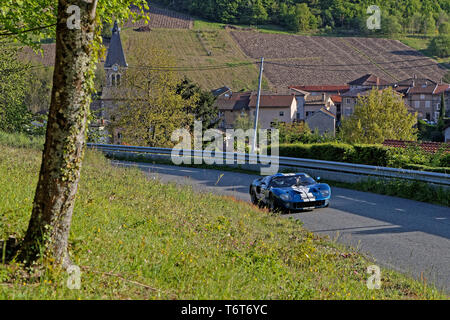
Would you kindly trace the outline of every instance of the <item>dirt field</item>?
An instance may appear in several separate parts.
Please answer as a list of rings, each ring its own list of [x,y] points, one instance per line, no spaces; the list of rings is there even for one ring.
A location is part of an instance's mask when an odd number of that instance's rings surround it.
[[[121,33],[124,49],[128,60],[132,60],[133,52],[133,42],[144,43],[149,46],[155,45],[166,50],[175,58],[178,67],[187,67],[191,68],[220,65],[223,66],[249,62],[255,60],[247,58],[226,30],[222,30],[206,31],[159,29],[148,32],[137,32],[132,29],[126,29]],[[206,89],[214,89],[223,86],[230,86],[233,90],[250,89],[256,89],[258,81],[258,65],[254,64],[252,65],[245,65],[228,68],[221,68],[209,70],[193,70],[180,72],[199,84]],[[267,80],[265,80],[264,85],[267,89]]]
[[[326,37],[304,36],[234,31],[230,33],[246,54],[252,58],[258,58],[264,56],[267,62],[264,69],[265,74],[272,83],[277,86],[300,85],[333,85],[343,84],[370,72],[389,81],[397,81],[412,77],[414,75],[439,81],[447,70],[439,66],[437,62],[423,55],[419,52],[395,40],[372,38],[348,38]]]
[[[125,24],[124,28],[140,28],[144,27],[145,29],[150,28],[159,28],[182,29],[192,29],[194,22],[192,18],[187,15],[173,11],[163,8],[158,7],[151,5],[147,14],[149,18],[148,26],[143,20],[133,23],[129,22]]]

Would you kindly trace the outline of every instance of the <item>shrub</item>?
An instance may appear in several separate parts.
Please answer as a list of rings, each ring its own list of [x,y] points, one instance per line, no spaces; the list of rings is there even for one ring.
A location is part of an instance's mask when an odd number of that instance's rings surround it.
[[[310,154],[311,158],[316,159],[341,162],[346,162],[351,155],[355,151],[351,145],[340,143],[325,143],[323,144],[317,144],[311,145],[310,150]]]
[[[354,151],[351,155],[350,162],[355,163],[370,165],[381,166],[385,166],[388,164],[389,156],[389,148],[381,145],[377,145],[357,144],[358,145],[353,145]]]
[[[441,157],[439,161],[440,166],[445,167],[450,167],[450,153],[448,153],[442,156]]]

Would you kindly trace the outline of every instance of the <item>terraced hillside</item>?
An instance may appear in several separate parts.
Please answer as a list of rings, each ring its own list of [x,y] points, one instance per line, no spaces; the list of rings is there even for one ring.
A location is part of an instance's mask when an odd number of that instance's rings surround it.
[[[134,53],[133,47],[136,43],[150,47],[155,45],[166,50],[176,59],[176,63],[178,67],[187,67],[194,70],[186,70],[180,71],[180,75],[185,75],[194,81],[198,83],[205,89],[214,89],[223,86],[230,86],[233,90],[250,89],[256,89],[258,81],[258,66],[255,64],[245,64],[254,60],[248,58],[241,50],[227,31],[221,30],[206,31],[159,29],[148,32],[137,32],[132,29],[124,29],[121,34],[126,56],[131,58]],[[207,66],[218,66],[220,67],[208,69]],[[264,87],[267,87],[267,80],[264,80]]]
[[[268,61],[265,65],[265,74],[272,83],[277,86],[283,86],[299,84],[304,85],[311,85],[342,84],[348,82],[368,73],[372,73],[389,81],[396,81],[412,77],[415,73],[419,77],[440,81],[446,70],[435,61],[396,40],[373,38],[361,38],[325,37],[305,36],[236,31],[230,33],[246,54],[251,58],[265,57]],[[294,58],[303,58],[302,62],[294,62]],[[271,61],[276,58],[277,62]]]
[[[149,19],[148,25],[143,19],[134,23],[130,22],[126,23],[124,27],[127,28],[145,28],[143,29],[152,28],[159,28],[182,29],[190,29],[193,27],[194,21],[190,16],[177,12],[167,9],[159,7],[153,5],[149,5],[149,10],[145,12]]]

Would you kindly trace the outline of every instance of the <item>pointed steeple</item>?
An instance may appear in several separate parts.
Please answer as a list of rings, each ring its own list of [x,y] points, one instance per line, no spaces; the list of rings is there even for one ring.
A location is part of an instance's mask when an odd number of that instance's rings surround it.
[[[110,44],[108,49],[107,56],[104,67],[109,68],[116,64],[121,67],[127,67],[128,65],[126,62],[125,55],[124,53],[120,36],[120,29],[118,25],[116,20],[112,29],[112,34]]]

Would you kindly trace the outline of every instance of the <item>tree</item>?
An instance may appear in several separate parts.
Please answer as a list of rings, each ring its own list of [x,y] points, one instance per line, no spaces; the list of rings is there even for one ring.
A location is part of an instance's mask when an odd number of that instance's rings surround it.
[[[442,22],[444,23],[440,24],[439,29],[439,34],[442,35],[450,35],[450,23],[448,22]]]
[[[48,110],[50,103],[52,84],[53,67],[44,67],[42,64],[33,68],[29,71],[27,79],[28,81],[26,86],[25,95],[25,103],[29,110],[33,113],[43,112]]]
[[[184,99],[181,90],[179,95],[177,90],[181,84],[177,74],[173,71],[151,69],[155,66],[175,65],[175,60],[170,57],[166,51],[155,47],[148,47],[138,40],[132,39],[136,43],[131,44],[135,51],[134,57],[139,60],[139,67],[128,69],[123,84],[118,89],[114,99],[120,101],[116,110],[113,114],[115,120],[111,125],[111,131],[120,130],[123,136],[122,141],[127,144],[156,147],[171,147],[175,144],[171,139],[172,132],[176,129],[183,128],[190,129],[193,125],[196,106],[198,99],[197,93],[187,94]],[[190,109],[191,113],[185,111]]]
[[[382,24],[381,22],[381,27],[383,34],[389,35],[389,36],[401,33],[402,31],[402,27],[398,21],[398,17],[390,15],[386,14],[387,15],[383,15]]]
[[[8,132],[20,132],[24,130],[25,126],[31,122],[31,115],[26,106],[25,101],[25,95],[27,80],[27,73],[30,66],[19,61],[16,56],[18,51],[16,46],[12,43],[4,41],[0,41],[0,130]]]
[[[193,98],[195,98],[195,104],[194,108],[188,108],[184,111],[189,114],[194,114],[195,120],[202,121],[202,125],[203,131],[208,130],[206,129],[216,128],[219,122],[218,113],[218,109],[215,103],[216,99],[213,94],[209,91],[202,90],[202,88],[198,85],[187,78],[184,78],[183,81],[178,84],[176,89],[176,93],[182,96],[183,100],[189,101]]]
[[[432,35],[436,32],[435,31],[436,26],[435,21],[431,12],[429,12],[423,17],[422,26],[422,32],[426,35]]]
[[[429,45],[429,49],[432,54],[443,58],[450,56],[450,35],[440,35],[438,36],[433,38],[430,43]]]
[[[38,40],[44,37],[54,37],[56,41],[56,52],[53,83],[44,150],[30,221],[24,239],[20,245],[19,258],[29,263],[41,258],[67,268],[71,263],[67,250],[70,227],[85,146],[87,121],[91,96],[93,90],[95,66],[100,54],[105,51],[101,49],[101,20],[111,21],[112,17],[123,20],[129,16],[129,6],[133,3],[138,5],[142,10],[145,1],[117,0],[21,0],[18,6],[16,0],[3,0],[0,6],[0,35],[12,37],[38,48]]]
[[[417,140],[417,129],[413,128],[417,121],[417,114],[410,114],[407,109],[401,97],[390,88],[385,89],[381,91],[375,88],[366,96],[360,96],[357,100],[357,104],[355,105],[354,112],[351,116],[342,120],[340,135],[343,140],[352,143],[382,143],[385,139],[406,140]]]
[[[282,143],[297,143],[295,142],[309,143],[312,135],[309,127],[307,123],[305,122],[292,123],[276,122],[274,126],[276,128],[279,130],[279,142]]]

